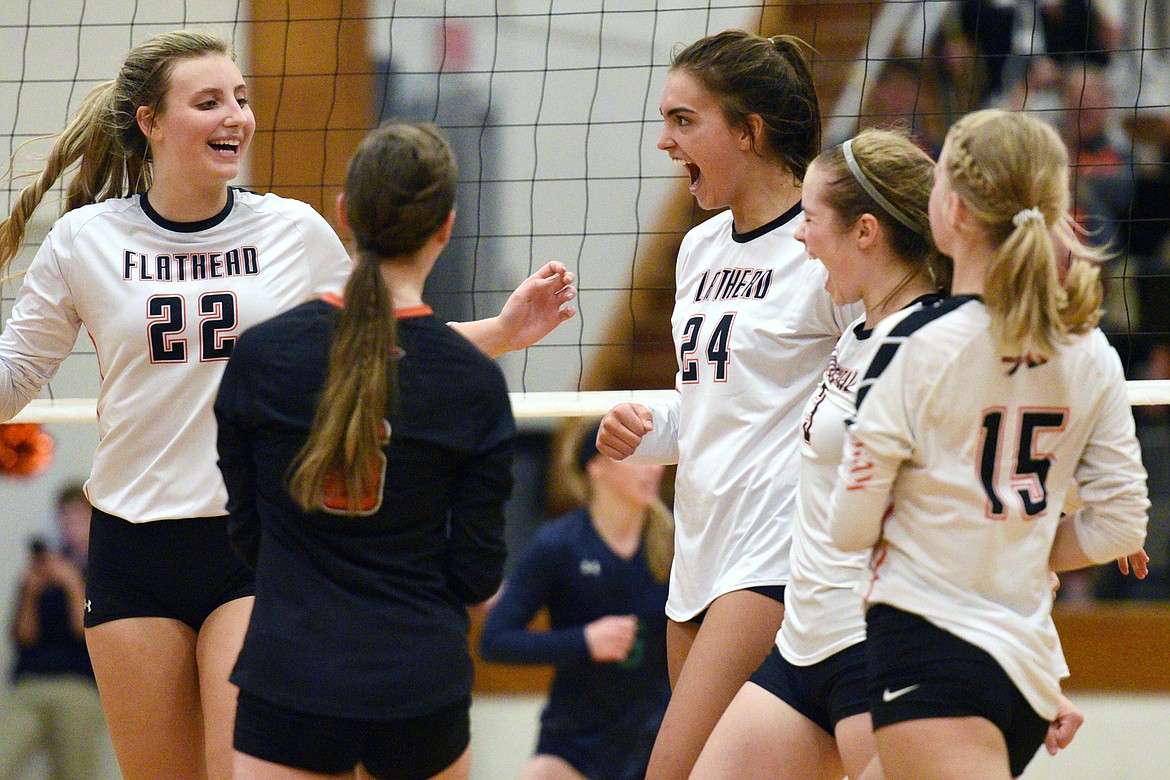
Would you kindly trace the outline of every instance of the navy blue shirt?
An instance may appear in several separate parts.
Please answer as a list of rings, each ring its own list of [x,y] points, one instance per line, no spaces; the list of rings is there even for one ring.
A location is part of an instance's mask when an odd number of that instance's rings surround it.
[[[470,694],[473,670],[467,640],[469,623],[465,605],[485,600],[499,588],[505,557],[503,504],[511,492],[511,456],[515,431],[505,381],[499,368],[469,342],[427,311],[399,317],[398,394],[387,416],[391,426],[380,506],[363,516],[301,511],[287,492],[287,475],[309,432],[325,376],[337,308],[323,301],[312,301],[250,329],[241,336],[226,369],[215,405],[221,468],[228,491],[229,530],[234,541],[256,565],[256,599],[244,644],[231,678],[242,690],[287,708],[330,717],[383,719],[423,715],[451,705]]]
[[[616,734],[642,728],[647,721],[660,722],[670,695],[665,648],[667,584],[654,581],[642,549],[629,561],[616,555],[597,533],[585,508],[580,508],[542,526],[533,537],[485,623],[481,641],[482,658],[490,661],[527,664],[555,664],[557,668],[542,719],[542,730],[580,731],[603,730]],[[607,615],[637,615],[639,623],[638,637],[626,662],[597,663],[591,659],[584,635],[584,625]],[[542,606],[548,606],[551,629],[540,633],[526,630],[527,624]]]
[[[28,647],[17,645],[16,661],[12,678],[16,681],[29,676],[74,674],[90,678],[94,675],[84,638],[73,632],[68,613],[69,605],[67,593],[61,587],[49,587],[38,598],[40,634],[37,642]]]

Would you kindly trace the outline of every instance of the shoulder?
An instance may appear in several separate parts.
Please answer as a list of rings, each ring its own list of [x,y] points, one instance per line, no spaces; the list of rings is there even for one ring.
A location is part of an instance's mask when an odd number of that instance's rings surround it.
[[[683,238],[682,248],[687,248],[706,241],[710,241],[714,239],[730,241],[732,233],[732,214],[730,210],[725,210],[710,217],[689,230]]]
[[[978,299],[968,296],[952,296],[938,299],[918,307],[910,307],[887,318],[879,326],[881,333],[874,355],[859,386],[857,404],[859,408],[867,396],[872,385],[898,360],[900,370],[924,378],[937,376],[937,369],[960,354],[965,343],[987,331],[987,311]],[[918,371],[919,364],[927,366],[929,370]]]
[[[580,507],[574,509],[567,513],[544,523],[536,529],[529,544],[537,549],[546,551],[556,548],[567,548],[589,527],[589,516],[586,508]]]
[[[986,320],[986,309],[978,299],[970,296],[953,296],[940,298],[915,308],[909,308],[890,316],[891,323],[887,331],[887,338],[896,339],[905,339],[913,337],[920,339],[930,339],[949,332],[970,333],[971,323],[981,320]]]
[[[258,353],[277,348],[289,342],[302,348],[307,332],[314,331],[324,334],[331,330],[336,309],[321,299],[314,299],[301,304],[247,329],[239,338],[232,354],[233,360],[255,357]]]
[[[260,194],[249,190],[232,188],[236,207],[259,216],[264,215],[286,219],[300,226],[307,226],[315,228],[323,227],[332,230],[327,221],[317,210],[305,202],[271,193]]]
[[[503,383],[503,375],[498,365],[473,344],[444,322],[432,315],[402,318],[398,325],[404,347],[409,351],[412,341],[416,349],[425,351],[430,362],[441,362],[446,368],[447,373],[472,375],[480,379],[488,378]]]
[[[87,226],[93,225],[96,219],[100,221],[103,217],[119,215],[137,210],[141,211],[138,202],[138,196],[108,199],[98,203],[90,204],[73,209],[60,216],[53,224],[52,231],[66,231],[74,233]]]

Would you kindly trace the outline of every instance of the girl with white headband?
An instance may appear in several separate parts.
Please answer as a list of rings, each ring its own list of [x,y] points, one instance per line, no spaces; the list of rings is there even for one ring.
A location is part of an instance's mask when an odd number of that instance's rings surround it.
[[[738,693],[716,727],[697,764],[692,778],[822,778],[858,777],[876,753],[870,724],[865,654],[865,624],[856,587],[867,561],[865,552],[842,553],[828,539],[828,503],[841,458],[846,421],[854,417],[859,383],[879,344],[895,327],[942,300],[950,278],[949,261],[939,253],[931,238],[927,210],[934,162],[904,135],[872,128],[816,157],[808,169],[802,189],[803,218],[794,235],[828,271],[827,287],[837,305],[862,302],[865,311],[840,337],[818,385],[805,404],[800,439],[800,476],[790,558],[791,578],[785,592],[785,618],[769,657]]]
[[[1045,739],[1061,705],[1059,643],[1051,617],[1050,570],[1065,571],[1130,555],[1139,566],[1149,504],[1143,467],[1119,358],[1099,330],[1098,253],[1080,242],[1069,224],[1068,154],[1053,128],[1026,115],[990,110],[967,115],[950,129],[939,160],[929,204],[930,226],[938,248],[953,259],[952,298],[903,320],[880,344],[859,388],[857,417],[845,436],[844,456],[829,507],[828,533],[839,549],[868,555],[860,590],[864,596],[871,713],[881,770],[886,778],[1018,777]],[[1060,511],[1075,488],[1083,507],[1065,517]],[[1056,249],[1059,241],[1072,257],[1063,281]]]

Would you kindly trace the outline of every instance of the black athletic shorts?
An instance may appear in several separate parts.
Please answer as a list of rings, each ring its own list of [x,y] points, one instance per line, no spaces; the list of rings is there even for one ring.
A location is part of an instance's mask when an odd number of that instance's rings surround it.
[[[559,757],[587,778],[610,780],[644,780],[653,746],[661,723],[663,712],[656,711],[645,716],[641,723],[629,718],[622,718],[608,727],[591,730],[576,728],[564,728],[554,724],[542,724],[536,748],[535,754]]]
[[[785,585],[765,585],[745,588],[743,590],[753,592],[770,598],[783,604],[784,602]],[[708,609],[704,609],[688,621],[697,625],[702,624]]]
[[[845,648],[820,662],[807,666],[797,666],[786,660],[776,646],[749,680],[783,701],[835,738],[835,725],[845,718],[869,711],[869,691],[864,641]]]
[[[134,524],[94,508],[92,515],[88,564],[84,624],[88,627],[123,618],[140,617],[161,617],[181,620],[196,631],[216,608],[235,599],[255,594],[255,575],[228,541],[226,517],[162,520]]]
[[[280,765],[323,774],[349,773],[360,763],[370,775],[381,780],[423,780],[439,773],[457,760],[470,744],[470,695],[437,712],[415,717],[375,721],[324,716],[298,712],[272,703],[240,690],[234,732],[234,748],[242,753]]]
[[[1020,776],[1045,739],[1050,724],[1035,712],[999,664],[984,650],[936,626],[920,616],[883,604],[875,604],[867,610],[867,655],[870,683],[870,706],[875,730],[898,722],[939,717],[981,717],[998,726],[1007,744],[1012,777]]]

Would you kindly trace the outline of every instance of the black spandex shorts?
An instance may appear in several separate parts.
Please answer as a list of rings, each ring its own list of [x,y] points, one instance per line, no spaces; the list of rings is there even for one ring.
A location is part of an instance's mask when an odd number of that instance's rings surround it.
[[[216,608],[235,599],[255,594],[255,575],[228,541],[226,517],[163,520],[135,524],[94,508],[92,516],[87,576],[85,626],[90,627],[118,619],[136,617],[162,617],[180,620],[197,631]]]
[[[997,726],[1005,736],[1013,778],[1020,776],[1045,739],[1050,724],[1034,711],[999,664],[984,650],[936,626],[920,616],[883,604],[875,604],[867,610],[867,654],[870,682],[870,706],[875,730],[898,722],[939,717],[982,717]]]
[[[753,592],[770,598],[783,604],[784,602],[785,585],[765,585],[745,588],[743,590]],[[707,612],[706,608],[686,622],[697,624],[702,624]]]
[[[240,690],[234,733],[234,748],[250,756],[281,765],[323,774],[349,773],[360,763],[370,775],[381,780],[424,780],[447,768],[459,758],[470,743],[470,695],[437,712],[414,717],[375,721],[306,714],[282,707]]]
[[[859,642],[817,663],[807,666],[798,666],[786,661],[776,646],[749,680],[788,704],[794,709],[833,736],[838,722],[845,718],[869,711],[869,692],[864,642]]]

